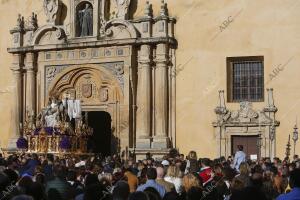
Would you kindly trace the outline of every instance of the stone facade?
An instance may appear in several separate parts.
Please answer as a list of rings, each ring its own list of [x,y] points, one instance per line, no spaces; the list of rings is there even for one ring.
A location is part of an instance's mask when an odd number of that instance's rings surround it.
[[[280,126],[276,126],[276,138],[273,142],[278,157],[284,157],[288,135],[292,133],[300,109],[299,105],[300,93],[296,92],[300,89],[298,75],[300,62],[299,47],[300,49],[299,3],[294,0],[279,1],[255,0],[220,0],[216,1],[192,0],[165,0],[168,4],[168,14],[176,19],[176,27],[169,23],[168,34],[172,34],[168,47],[170,70],[168,95],[172,100],[168,104],[168,135],[170,144],[185,154],[194,149],[200,157],[207,156],[213,158],[220,155],[218,127],[213,126],[211,122],[217,122],[214,110],[219,103],[218,91],[227,88],[226,58],[242,56],[264,56],[264,99],[260,102],[252,102],[252,108],[255,112],[262,111],[268,105],[267,88],[274,88],[274,99],[277,109],[275,121],[280,121]],[[61,76],[68,73],[65,67],[71,67],[69,72],[79,75],[80,84],[85,86],[72,85],[83,88],[89,84],[99,87],[101,82],[94,83],[95,76],[90,76],[91,83],[82,82],[85,78],[78,71],[75,65],[89,65],[92,69],[88,73],[94,74],[95,68],[102,70],[98,74],[105,75],[109,67],[113,67],[109,80],[120,86],[117,91],[128,92],[137,97],[139,79],[139,69],[147,65],[147,59],[151,61],[151,81],[157,73],[164,74],[163,70],[158,70],[154,76],[154,67],[157,44],[168,44],[158,38],[163,23],[158,23],[157,19],[161,14],[161,0],[151,0],[152,9],[147,9],[146,0],[131,0],[129,5],[122,3],[120,13],[115,0],[105,0],[111,5],[101,6],[102,0],[98,0],[97,15],[99,17],[95,35],[84,38],[74,38],[72,26],[75,15],[71,4],[80,1],[60,0],[62,9],[56,9],[55,4],[49,5],[50,13],[44,14],[44,1],[36,0],[0,0],[0,34],[0,94],[1,148],[6,148],[9,144],[10,138],[18,137],[18,122],[24,120],[26,105],[34,95],[24,95],[33,91],[38,98],[33,106],[38,111],[45,104],[47,87],[52,87],[56,84],[53,76]],[[242,126],[235,123],[235,127],[226,127],[227,131],[233,135],[258,134],[257,123],[242,129],[247,132],[240,132]],[[147,98],[141,95],[142,99],[129,99],[126,109],[136,113],[128,119],[137,123],[137,104]],[[32,47],[27,40],[31,34],[37,35],[38,30],[44,36],[35,40],[39,43]],[[231,112],[240,110],[240,103],[226,101],[226,108]],[[131,56],[116,56],[119,47],[130,49]],[[105,88],[100,94],[99,101],[113,100]],[[151,92],[144,90],[144,95],[151,93],[151,101],[145,103],[153,105],[156,92],[152,89],[158,86],[152,85]],[[143,145],[154,144],[154,138],[139,138]],[[150,121],[151,137],[154,130],[155,114],[144,121]],[[136,127],[132,127],[130,144],[136,144]],[[26,86],[32,79],[32,73],[36,79],[35,89]],[[46,24],[51,31],[46,36],[40,30]],[[119,35],[110,38],[111,31],[104,29],[109,26]],[[133,25],[134,29],[119,24],[120,20]],[[151,57],[144,56],[140,49],[152,52]],[[261,131],[265,130],[265,138],[268,138],[268,130],[270,126],[261,127]],[[124,75],[119,75],[121,65],[114,67],[122,62],[124,66]],[[126,128],[128,123],[125,119],[120,125],[120,130]],[[129,68],[135,76],[125,78]],[[102,9],[106,10],[105,20],[101,20]],[[146,123],[142,133],[149,130],[149,124]],[[296,151],[299,155],[300,145],[296,145]],[[30,56],[34,56],[37,61],[31,62]],[[135,84],[134,90],[125,87]],[[87,63],[88,57],[97,57]],[[225,101],[229,91],[224,91]],[[150,107],[150,112],[155,113],[154,107]],[[174,45],[174,37],[178,42],[178,46]],[[26,53],[34,53],[26,58]],[[28,70],[28,77],[26,70],[31,68],[33,64],[33,70]],[[13,51],[15,47],[21,51]],[[88,97],[89,90],[85,90]],[[22,93],[21,98],[16,95]],[[159,101],[165,97],[160,96]],[[18,13],[23,14],[18,18]],[[108,23],[113,18],[114,22]],[[162,55],[158,60],[163,60]],[[94,5],[96,1],[90,1]],[[48,77],[48,83],[44,77]],[[54,27],[63,28],[58,30]],[[22,113],[16,111],[21,109]],[[79,51],[83,51],[80,56]],[[61,85],[56,85],[62,89]]]
[[[148,1],[145,6],[144,16],[133,20],[128,17],[130,0],[122,1],[116,1],[117,13],[112,19],[107,19],[109,2],[104,0],[90,0],[70,1],[70,25],[59,25],[64,23],[59,18],[63,3],[59,0],[49,1],[45,0],[43,5],[45,14],[47,18],[47,23],[41,26],[37,26],[37,15],[33,12],[30,22],[24,23],[24,17],[19,16],[17,26],[11,30],[13,41],[12,47],[7,50],[16,58],[11,69],[15,78],[14,118],[13,125],[15,134],[11,135],[10,149],[15,146],[14,142],[18,136],[20,124],[24,122],[27,110],[35,115],[48,104],[49,96],[54,93],[62,97],[81,100],[82,111],[105,111],[109,113],[112,119],[111,128],[113,132],[111,136],[119,140],[119,152],[129,149],[143,155],[147,151],[159,152],[164,151],[173,146],[172,138],[175,124],[172,120],[175,110],[172,103],[175,99],[172,93],[176,89],[171,75],[174,66],[169,58],[174,56],[177,43],[174,36],[175,19],[168,15],[167,4],[162,1],[160,15],[153,17],[152,6]],[[86,10],[77,7],[84,6],[94,15],[79,22],[78,15]],[[90,30],[85,27],[92,23]],[[89,36],[83,33],[92,31]]]

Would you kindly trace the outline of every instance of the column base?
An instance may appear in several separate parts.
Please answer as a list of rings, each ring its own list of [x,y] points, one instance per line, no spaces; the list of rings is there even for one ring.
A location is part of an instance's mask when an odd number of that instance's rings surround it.
[[[169,154],[170,149],[130,149],[133,153],[134,151],[135,159],[138,160],[144,160],[146,158],[146,154],[149,152],[152,157],[153,158],[162,159],[164,156]]]
[[[153,138],[152,148],[157,149],[167,149],[169,146],[170,141],[168,137],[165,137],[157,136]]]
[[[138,138],[137,139],[136,144],[136,148],[141,149],[150,149],[151,147],[151,138],[146,136],[142,136]]]

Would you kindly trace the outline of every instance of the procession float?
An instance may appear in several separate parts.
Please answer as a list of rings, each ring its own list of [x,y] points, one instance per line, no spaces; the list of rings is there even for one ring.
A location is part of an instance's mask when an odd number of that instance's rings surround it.
[[[29,110],[26,114],[26,119],[23,125],[21,124],[21,129],[22,135],[17,142],[17,148],[23,152],[32,153],[51,153],[55,154],[68,153],[76,153],[81,154],[88,153],[87,146],[88,137],[92,135],[93,131],[83,120],[81,114],[80,100],[73,100],[66,98],[61,100],[55,95],[51,95],[48,105],[35,117]]]

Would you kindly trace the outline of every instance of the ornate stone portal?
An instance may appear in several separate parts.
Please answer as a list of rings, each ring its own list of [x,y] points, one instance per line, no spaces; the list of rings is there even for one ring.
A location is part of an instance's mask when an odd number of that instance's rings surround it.
[[[281,123],[275,119],[275,114],[278,110],[274,104],[273,95],[273,89],[267,89],[268,99],[268,103],[266,107],[262,111],[258,110],[253,110],[251,102],[240,102],[240,110],[231,111],[226,107],[225,103],[224,90],[219,91],[219,106],[215,107],[215,112],[217,116],[217,120],[213,124],[215,131],[215,137],[216,137],[218,146],[217,151],[217,155],[227,157],[232,155],[232,151],[234,147],[232,145],[232,136],[257,136],[258,141],[257,142],[258,153],[257,157],[268,157],[273,158],[276,154],[276,128]]]
[[[70,0],[70,23],[66,24],[60,20],[60,13],[63,3],[59,0],[44,0],[44,8],[48,23],[42,26],[37,26],[37,16],[33,13],[30,22],[24,24],[24,18],[19,16],[17,26],[10,31],[13,37],[13,45],[7,50],[15,57],[11,68],[14,74],[15,89],[13,129],[11,135],[11,147],[15,146],[14,142],[20,133],[20,124],[24,123],[26,110],[35,115],[46,106],[50,93],[55,90],[61,98],[66,96],[71,99],[81,99],[82,111],[104,111],[109,113],[112,120],[111,124],[112,136],[118,139],[120,144],[118,152],[130,149],[137,154],[143,154],[150,151],[160,154],[175,145],[175,77],[171,76],[175,69],[175,51],[177,43],[174,37],[174,27],[176,20],[168,15],[166,2],[162,1],[160,16],[153,17],[151,5],[147,1],[144,16],[138,19],[129,19],[130,5],[130,0],[116,1],[117,11],[115,18],[111,19],[105,18],[110,13],[107,0]]]

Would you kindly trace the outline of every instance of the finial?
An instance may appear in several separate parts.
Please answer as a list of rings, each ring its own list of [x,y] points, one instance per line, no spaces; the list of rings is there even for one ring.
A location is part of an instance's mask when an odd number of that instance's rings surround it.
[[[24,28],[24,17],[21,16],[21,14],[18,14],[17,23],[17,27],[21,29]]]
[[[30,22],[29,20],[30,24],[29,24],[32,28],[37,29],[38,28],[37,19],[37,13],[36,15],[33,11],[32,14],[30,18]]]
[[[167,2],[166,4],[164,0],[161,0],[161,10],[160,15],[163,16],[168,16],[168,15]]]
[[[149,1],[146,1],[146,5],[145,9],[144,14],[146,17],[152,17],[153,16],[152,7],[152,6]]]

